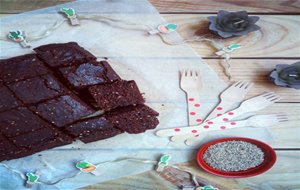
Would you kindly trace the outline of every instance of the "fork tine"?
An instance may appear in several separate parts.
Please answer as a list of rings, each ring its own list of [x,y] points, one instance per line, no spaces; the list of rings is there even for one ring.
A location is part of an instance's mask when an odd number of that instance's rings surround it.
[[[272,92],[263,92],[265,93],[261,94],[261,96],[267,97],[276,93]]]
[[[245,85],[244,89],[248,89],[253,88],[251,87],[255,84],[251,82],[248,82],[246,86]]]
[[[237,81],[237,82],[232,85],[232,86],[237,87],[244,81]]]

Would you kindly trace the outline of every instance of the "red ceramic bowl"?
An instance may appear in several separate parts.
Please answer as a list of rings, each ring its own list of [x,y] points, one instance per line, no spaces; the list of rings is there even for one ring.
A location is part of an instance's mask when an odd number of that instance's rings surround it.
[[[203,145],[199,150],[196,158],[197,162],[201,168],[208,172],[218,176],[229,178],[239,178],[255,176],[265,172],[268,170],[275,164],[276,160],[276,154],[274,150],[268,145],[260,141],[254,139],[246,138],[234,137],[230,137],[232,138],[223,138],[215,140],[212,141]],[[213,168],[206,163],[203,158],[203,156],[206,150],[212,145],[222,142],[229,141],[234,141],[232,140],[236,140],[248,142],[253,144],[260,148],[264,153],[264,161],[259,165],[253,168],[248,169],[243,171],[229,172],[217,170]]]

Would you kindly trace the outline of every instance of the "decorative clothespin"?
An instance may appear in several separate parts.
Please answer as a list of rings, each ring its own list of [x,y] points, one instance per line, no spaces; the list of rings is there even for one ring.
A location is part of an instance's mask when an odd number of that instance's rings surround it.
[[[219,189],[214,187],[210,185],[205,185],[207,186],[184,186],[183,185],[182,190],[219,190]]]
[[[159,33],[166,33],[164,34],[169,33],[175,31],[177,29],[177,25],[172,23],[166,23],[168,24],[160,25],[157,27],[158,28],[147,32],[151,35],[153,35]]]
[[[8,35],[8,38],[14,41],[19,43],[23,48],[27,48],[31,47],[29,43],[26,40],[26,36],[24,31],[18,30],[12,30],[14,31],[10,31]]]
[[[226,53],[229,53],[237,49],[241,48],[242,47],[238,44],[232,44],[228,46],[221,49],[220,51],[216,52],[216,55],[220,56]]]
[[[171,156],[167,155],[163,155],[160,159],[160,160],[157,165],[156,167],[156,171],[158,172],[162,172],[167,165],[168,165],[171,158]]]
[[[77,16],[75,10],[72,8],[63,8],[59,10],[64,13],[65,13],[70,21],[71,25],[76,26],[74,25],[79,25],[79,19],[78,21]]]
[[[86,161],[80,161],[78,162],[77,162],[75,166],[81,171],[85,173],[91,173],[97,176],[101,174],[97,171],[97,167],[94,165]]]
[[[36,173],[28,172],[27,174],[26,172],[27,179],[26,183],[26,187],[32,188],[31,187],[38,182],[39,176],[37,173],[36,171]]]

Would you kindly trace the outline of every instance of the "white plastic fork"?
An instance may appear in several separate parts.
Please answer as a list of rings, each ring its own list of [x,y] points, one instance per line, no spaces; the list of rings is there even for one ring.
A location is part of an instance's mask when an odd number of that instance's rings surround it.
[[[191,70],[183,70],[185,71],[181,71],[180,84],[181,89],[185,92],[187,96],[188,112],[188,120],[189,126],[197,125],[198,124],[202,122],[202,119],[200,115],[200,108],[199,93],[202,87],[202,83],[199,71]]]
[[[249,90],[253,85],[253,83],[243,81],[239,81],[234,83],[222,92],[220,96],[220,102],[214,109],[205,119],[205,121],[209,122],[209,120],[213,119],[238,106],[245,97],[245,96]],[[172,142],[183,142],[187,139],[194,136],[193,134],[183,134],[185,135],[171,137]]]
[[[185,143],[190,146],[199,144],[199,142],[208,131],[214,131],[219,130],[215,128],[224,129],[229,129],[245,127],[256,127],[260,128],[269,127],[280,124],[281,123],[286,122],[289,120],[287,115],[283,114],[272,114],[268,115],[256,115],[244,120],[226,122],[226,123],[213,124],[214,127],[210,128],[207,130],[203,130],[203,134],[202,132],[200,137],[200,135],[187,139]]]
[[[269,93],[264,93],[260,95],[246,100],[242,102],[242,104],[237,108],[224,114],[213,119],[200,125],[187,127],[174,128],[170,129],[165,129],[157,131],[156,134],[157,136],[164,137],[174,136],[173,140],[177,135],[181,135],[182,137],[183,138],[185,134],[191,134],[194,136],[198,134],[198,129],[201,128],[209,129],[210,125],[218,123],[223,123],[233,119],[233,118],[238,117],[248,112],[252,112],[260,110],[274,103],[279,100],[281,100],[279,96],[273,92],[267,92]]]

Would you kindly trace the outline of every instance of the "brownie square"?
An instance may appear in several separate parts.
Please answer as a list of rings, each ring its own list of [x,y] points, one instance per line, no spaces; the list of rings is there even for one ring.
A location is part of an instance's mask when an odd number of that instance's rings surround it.
[[[6,87],[0,84],[0,112],[17,107],[21,105],[20,101],[18,100],[17,99],[10,90]]]
[[[28,55],[24,55],[7,59],[4,59],[0,60],[0,68],[1,66],[0,73],[0,77],[4,82],[8,83],[30,78],[41,75],[49,73],[49,71],[43,64],[36,56],[35,54],[26,54]]]
[[[124,81],[116,81],[112,83],[100,85],[96,85],[89,88],[90,93],[94,98],[97,103],[97,106],[101,109],[105,110],[106,111],[111,110],[118,107],[124,107],[124,106],[140,104],[144,103],[145,101],[140,92],[135,82],[136,81],[126,81],[122,80]]]
[[[66,135],[64,135],[57,130],[52,128],[45,127],[35,131],[21,135],[15,137],[9,138],[17,147],[24,148],[35,151],[45,150],[51,148],[68,144],[72,143],[72,139]]]
[[[65,95],[67,96],[63,96],[53,99],[49,100],[34,106],[29,107],[43,118],[48,121],[52,123],[57,127],[61,127],[65,125],[70,124],[78,120],[81,118],[91,114],[94,112],[90,107],[80,100],[74,96],[73,96]]]
[[[40,76],[25,80],[21,81],[8,85],[9,88],[13,91],[16,96],[26,104],[30,104],[49,99],[57,96],[66,94],[68,91],[63,85],[52,76],[50,75],[42,75],[44,76]]]
[[[33,49],[35,50],[33,51],[37,52],[37,56],[40,58],[50,66],[53,67],[59,67],[64,66],[77,65],[83,63],[85,63],[91,60],[96,60],[96,57],[94,56],[83,48],[79,46],[76,42],[70,42],[68,43],[61,43],[44,45]]]
[[[65,128],[66,133],[73,136],[78,138],[85,143],[91,142],[99,140],[108,138],[119,134],[123,132],[122,131],[113,127],[111,123],[105,118],[101,116],[94,118],[89,118],[66,127]]]
[[[87,86],[98,84],[101,84],[115,81],[121,79],[109,65],[106,61],[98,62],[94,61],[90,61],[80,65],[61,68],[59,68],[59,70],[63,76],[69,83],[73,88],[83,88]]]
[[[21,152],[24,152],[24,149],[22,148],[18,148],[10,141],[2,135],[0,133],[0,162],[4,160],[9,160],[15,158],[15,154],[17,154]]]
[[[133,133],[135,134],[144,132],[149,129],[153,129],[157,126],[159,122],[157,118],[156,118],[159,114],[146,105],[138,105],[136,106],[130,106],[119,108],[109,112],[107,112],[102,116],[104,117],[110,122],[114,125],[114,127],[119,129],[128,133]]]
[[[25,133],[31,132],[46,126],[47,126],[51,125],[47,123],[41,119],[31,111],[24,107],[18,107],[18,108],[10,110],[5,111],[0,113],[0,130],[2,134],[8,137],[11,137],[19,135]]]

